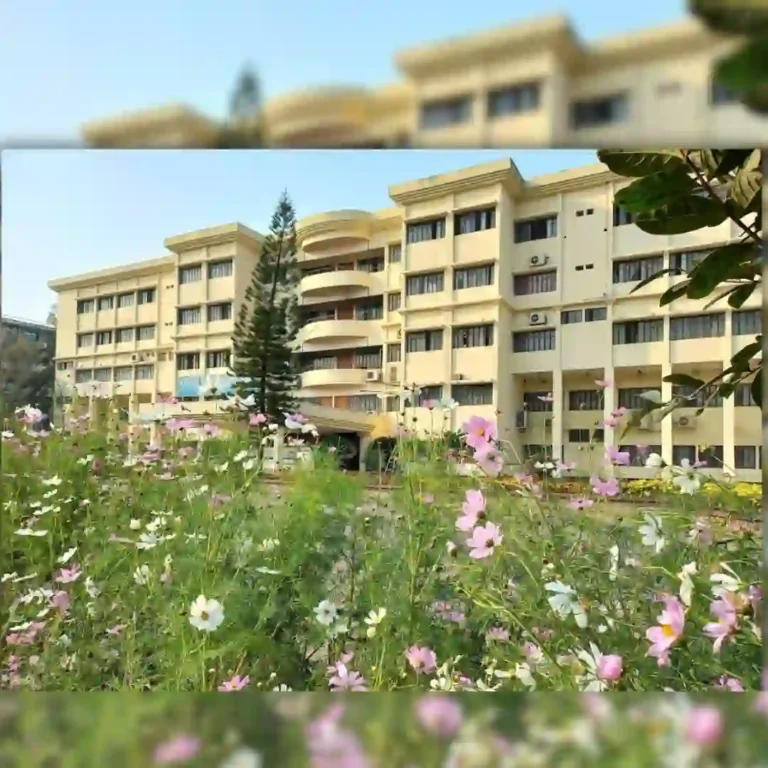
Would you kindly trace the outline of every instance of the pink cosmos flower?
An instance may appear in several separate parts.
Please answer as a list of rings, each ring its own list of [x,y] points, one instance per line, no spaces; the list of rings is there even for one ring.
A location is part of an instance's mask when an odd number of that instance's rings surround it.
[[[418,646],[414,645],[405,652],[406,659],[415,672],[429,674],[437,668],[437,657],[434,651],[425,646]]]
[[[502,543],[503,539],[500,528],[496,525],[489,522],[483,526],[479,526],[473,529],[472,536],[466,541],[471,550],[469,556],[475,559],[483,559],[488,557],[493,554],[494,548]]]
[[[466,491],[465,496],[465,500],[462,505],[462,509],[463,515],[456,520],[456,529],[463,531],[470,531],[476,526],[480,518],[484,516],[486,502],[482,493],[480,490],[471,489]]]
[[[82,574],[82,570],[80,566],[74,563],[70,568],[64,568],[60,569],[59,573],[55,576],[54,581],[61,584],[71,583],[77,580]]]
[[[174,434],[178,432],[190,429],[194,426],[194,422],[188,419],[180,419],[172,418],[166,422],[165,426],[169,433]]]
[[[510,639],[510,635],[509,631],[501,627],[493,627],[488,630],[486,634],[486,640],[489,641],[508,642]]]
[[[327,669],[327,677],[334,677],[337,673],[337,667],[340,665],[347,665],[351,662],[354,657],[354,652],[346,652],[341,654],[338,660],[335,664],[330,665]]]
[[[491,443],[486,443],[475,450],[473,458],[484,473],[491,477],[497,477],[503,468],[504,462],[503,454]]]
[[[585,497],[573,498],[569,503],[569,506],[574,509],[581,510],[593,506],[595,502],[591,499]]]
[[[631,462],[630,453],[626,451],[621,451],[614,446],[608,446],[605,453],[606,460],[616,465],[628,466]]]
[[[722,597],[712,602],[710,606],[710,613],[719,621],[707,623],[703,628],[703,633],[714,640],[713,647],[713,653],[719,653],[723,644],[738,629],[738,619],[734,596],[730,593],[724,593]]]
[[[341,727],[340,721],[344,712],[344,707],[339,705],[331,707],[325,712],[310,722],[305,731],[308,751],[312,768],[369,768],[370,763],[365,754],[358,738],[351,732]]]
[[[95,473],[99,473],[103,470],[104,466],[104,461],[99,458],[95,458],[91,464],[91,470]]]
[[[126,627],[126,625],[119,624],[105,630],[107,634],[111,637],[118,637]]]
[[[466,434],[465,440],[466,444],[474,449],[478,449],[492,440],[495,440],[497,435],[496,425],[492,422],[480,416],[473,416],[462,427],[462,431]]]
[[[755,585],[750,585],[747,591],[747,596],[750,602],[751,607],[754,614],[757,614],[759,606],[763,598],[763,590],[761,586]]]
[[[606,389],[612,386],[612,381],[609,379],[596,379],[595,384],[602,389]]]
[[[592,489],[598,495],[608,497],[613,497],[618,495],[620,491],[619,482],[615,477],[610,477],[605,480],[603,480],[596,476],[591,477]]]
[[[330,679],[329,683],[333,691],[347,691],[362,692],[367,690],[364,679],[359,672],[349,670],[344,663],[337,663],[335,675]]]
[[[611,411],[611,415],[619,419],[625,415],[629,412],[627,408],[623,406],[621,406]]]
[[[662,595],[665,608],[658,618],[659,625],[649,628],[646,632],[646,637],[652,644],[646,655],[657,657],[658,666],[665,666],[669,664],[669,652],[671,648],[682,634],[685,622],[685,611],[683,605],[677,597],[670,595]]]
[[[602,425],[605,427],[613,428],[619,425],[619,419],[612,415],[610,415],[605,417],[602,421]]]
[[[731,692],[746,692],[742,682],[732,676],[722,675],[716,682],[714,686],[715,688]]]
[[[426,731],[438,737],[448,739],[455,735],[463,721],[463,711],[458,701],[451,697],[438,694],[427,694],[420,698],[416,704],[415,713],[418,721]]]
[[[230,680],[224,682],[218,686],[218,691],[225,692],[238,691],[243,689],[249,685],[250,681],[249,676],[234,675]]]
[[[69,594],[64,591],[57,591],[51,598],[51,604],[63,614],[67,614],[71,606],[71,600]]]
[[[543,402],[553,402],[554,398],[553,399],[553,394],[550,392],[542,396],[538,396],[538,399]]]
[[[694,707],[688,714],[686,726],[686,737],[690,743],[700,746],[715,746],[721,739],[724,732],[724,719],[719,709],[711,706]]]
[[[206,423],[203,427],[203,432],[206,436],[211,437],[216,437],[221,433],[221,429],[218,425],[211,423]]]
[[[267,422],[267,418],[264,414],[260,413],[256,413],[249,416],[249,426],[253,426],[257,427],[262,425]]]
[[[200,738],[190,735],[180,735],[158,746],[154,752],[154,761],[155,765],[173,765],[187,763],[196,757],[200,750],[201,746]]]
[[[623,665],[622,656],[613,654],[601,656],[597,662],[596,667],[596,674],[599,679],[612,682],[616,681],[622,676]]]

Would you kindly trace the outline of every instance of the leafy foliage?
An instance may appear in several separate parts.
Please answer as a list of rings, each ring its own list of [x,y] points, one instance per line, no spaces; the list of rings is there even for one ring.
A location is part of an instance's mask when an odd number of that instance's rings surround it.
[[[230,148],[257,147],[263,146],[263,135],[260,115],[262,106],[261,89],[259,78],[253,68],[247,66],[240,74],[230,97],[229,112],[229,117],[216,138],[213,148],[225,149]]]
[[[7,417],[17,409],[31,404],[50,416],[53,396],[54,366],[52,352],[49,347],[21,336],[11,336],[3,334],[0,338],[0,358],[3,362],[0,366],[0,415]]]
[[[666,236],[690,232],[706,227],[717,226],[730,219],[741,231],[739,241],[715,248],[688,272],[674,267],[662,270],[640,282],[632,291],[637,291],[661,277],[670,274],[684,279],[677,281],[661,295],[660,305],[668,305],[683,297],[693,300],[711,299],[705,309],[726,298],[730,308],[738,309],[743,306],[762,282],[762,151],[757,149],[713,150],[601,150],[598,158],[617,174],[634,180],[616,194],[616,205],[635,215],[635,225],[649,234]],[[762,334],[733,356],[729,367],[708,382],[683,374],[674,374],[665,378],[666,382],[710,390],[712,396],[730,397],[740,382],[751,379],[752,398],[762,405],[762,360],[756,358],[762,348]],[[638,420],[655,408],[671,408],[676,404],[650,403],[646,409],[635,414]]]
[[[233,370],[235,375],[244,379],[238,386],[238,393],[246,397],[253,396],[253,407],[259,412],[280,419],[282,413],[294,410],[294,392],[297,380],[293,347],[298,324],[297,288],[299,276],[296,258],[296,219],[294,209],[286,191],[279,200],[271,221],[269,233],[263,243],[259,260],[255,268],[235,325]]]

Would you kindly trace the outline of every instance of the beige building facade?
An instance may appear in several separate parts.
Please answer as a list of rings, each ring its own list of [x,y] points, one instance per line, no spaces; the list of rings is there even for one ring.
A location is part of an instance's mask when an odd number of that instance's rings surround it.
[[[688,269],[711,248],[739,238],[733,223],[666,238],[643,233],[612,201],[625,182],[600,164],[523,180],[512,160],[507,159],[389,187],[393,207],[375,212],[348,210],[321,213],[299,220],[300,296],[303,323],[296,340],[302,368],[300,398],[321,428],[370,436],[393,434],[400,422],[423,431],[457,428],[476,413],[497,421],[501,438],[517,460],[541,450],[585,470],[601,462],[602,442],[627,447],[636,466],[624,472],[642,477],[642,451],[657,451],[677,463],[686,458],[734,468],[740,476],[757,481],[762,459],[761,416],[746,387],[696,416],[696,404],[628,433],[601,424],[616,408],[639,408],[641,393],[656,389],[668,400],[674,389],[661,379],[673,373],[712,377],[761,331],[761,296],[756,294],[741,310],[682,299],[662,308],[658,297],[679,278],[667,276],[633,293],[640,280],[670,265]],[[169,254],[158,259],[50,282],[59,297],[56,370],[59,387],[77,401],[97,387],[120,398],[131,411],[151,411],[159,393],[177,395],[179,413],[215,414],[215,395],[199,391],[201,382],[226,390],[233,324],[261,247],[262,236],[239,223],[172,237],[164,241]],[[455,401],[451,410],[432,407],[436,400]],[[402,391],[415,386],[420,391],[404,402]],[[598,429],[598,455],[588,447]]]
[[[563,16],[552,16],[459,39],[425,45],[396,54],[395,59],[402,80],[381,88],[347,87],[318,88],[277,97],[265,103],[258,121],[266,146],[285,147],[480,147],[583,147],[627,145],[714,146],[759,145],[768,132],[768,119],[749,112],[712,78],[715,61],[739,45],[739,40],[714,33],[694,19],[585,44]],[[117,116],[84,125],[83,136],[88,145],[107,147],[154,146],[216,146],[223,125],[185,105],[170,106]]]

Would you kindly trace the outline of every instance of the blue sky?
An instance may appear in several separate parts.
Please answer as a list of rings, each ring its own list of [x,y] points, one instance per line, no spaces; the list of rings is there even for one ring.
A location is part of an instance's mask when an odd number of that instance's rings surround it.
[[[55,297],[46,284],[51,279],[165,255],[164,238],[197,229],[239,221],[259,231],[266,231],[275,203],[284,188],[291,194],[299,218],[324,211],[351,208],[374,210],[392,205],[387,192],[390,185],[511,156],[525,178],[597,162],[594,151],[559,150],[395,151],[342,151],[46,150],[6,150],[2,156],[2,313],[43,321]]]
[[[579,36],[588,41],[636,29],[667,23],[685,17],[685,0],[651,0],[618,4],[613,0],[538,0],[534,3],[490,0],[480,3],[397,0],[375,2],[356,0],[160,0],[134,0],[125,3],[90,0],[10,0],[0,3],[0,105],[0,142],[3,138],[76,139],[82,122],[129,110],[183,101],[215,116],[224,116],[232,83],[246,60],[252,62],[260,73],[266,98],[307,86],[334,84],[379,85],[399,79],[393,63],[394,51],[557,12],[568,14]]]

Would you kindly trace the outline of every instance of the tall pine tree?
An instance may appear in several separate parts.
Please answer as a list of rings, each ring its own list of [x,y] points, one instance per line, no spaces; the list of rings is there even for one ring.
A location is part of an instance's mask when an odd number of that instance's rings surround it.
[[[270,231],[263,243],[260,258],[255,268],[235,325],[233,340],[233,374],[241,379],[236,390],[243,397],[254,395],[253,410],[279,420],[283,419],[283,413],[295,411],[296,405],[294,393],[298,385],[298,375],[294,345],[299,324],[298,297],[299,272],[296,255],[296,224],[295,211],[286,191],[278,202],[270,224]]]

